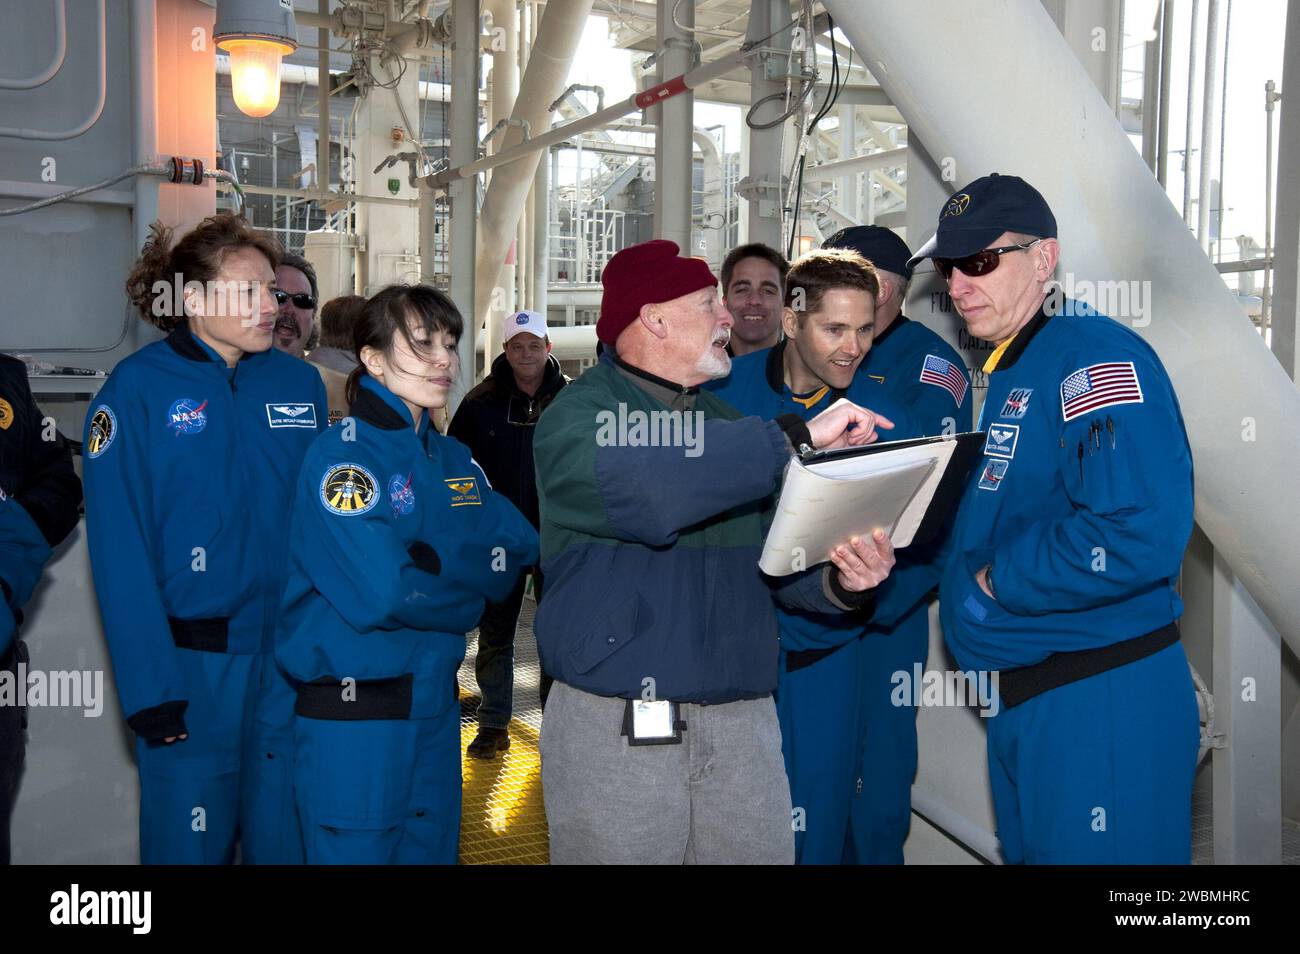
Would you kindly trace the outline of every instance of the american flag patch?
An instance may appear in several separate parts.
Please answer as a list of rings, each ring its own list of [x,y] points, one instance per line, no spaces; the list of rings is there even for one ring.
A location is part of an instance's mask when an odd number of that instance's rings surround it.
[[[1107,406],[1129,403],[1143,403],[1143,396],[1133,362],[1112,362],[1092,365],[1076,371],[1063,380],[1060,387],[1063,418],[1065,422]]]
[[[967,388],[967,380],[959,367],[941,357],[926,354],[919,380],[922,382],[940,387],[948,391],[958,405],[962,404]]]

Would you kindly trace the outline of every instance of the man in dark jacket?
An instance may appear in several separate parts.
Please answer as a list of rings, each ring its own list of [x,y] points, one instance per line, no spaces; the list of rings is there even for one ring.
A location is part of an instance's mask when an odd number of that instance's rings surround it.
[[[74,470],[68,444],[34,402],[23,363],[0,354],[0,597],[0,668],[17,684],[18,665],[27,661],[25,646],[18,637],[23,605],[30,599],[53,548],[66,538],[78,521],[83,488]],[[0,700],[0,864],[8,864],[10,852],[9,825],[25,755],[23,708]]]
[[[466,395],[451,422],[448,434],[466,444],[496,490],[509,498],[536,528],[539,516],[533,452],[533,433],[541,413],[568,382],[551,350],[545,318],[538,312],[523,311],[506,316],[502,336],[504,352],[494,360],[489,376]],[[478,712],[479,732],[467,750],[472,757],[488,759],[509,748],[508,724],[512,713],[514,636],[526,586],[523,574],[505,602],[486,605],[480,624],[475,668],[482,699]],[[540,600],[542,585],[540,569],[533,568],[534,598]],[[542,672],[540,691],[544,705],[551,679]]]

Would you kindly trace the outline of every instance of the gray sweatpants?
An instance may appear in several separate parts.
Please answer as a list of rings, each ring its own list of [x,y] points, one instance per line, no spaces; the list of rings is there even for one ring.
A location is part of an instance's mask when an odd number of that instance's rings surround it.
[[[792,864],[794,859],[791,800],[782,754],[780,731],[772,697],[710,706],[682,705],[682,717],[687,725],[681,745],[629,746],[621,731],[625,700],[592,695],[556,681],[545,707],[540,743],[544,800],[550,835],[550,859],[553,864]]]

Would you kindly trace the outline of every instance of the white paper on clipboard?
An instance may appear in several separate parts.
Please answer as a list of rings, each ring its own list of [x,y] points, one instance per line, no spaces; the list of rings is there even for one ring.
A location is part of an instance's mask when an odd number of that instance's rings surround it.
[[[877,528],[887,531],[896,550],[909,546],[928,509],[958,443],[951,440],[941,440],[868,455],[805,464],[796,457],[791,463],[759,563],[761,571],[773,576],[785,576],[828,560],[831,549],[854,536],[868,536]]]

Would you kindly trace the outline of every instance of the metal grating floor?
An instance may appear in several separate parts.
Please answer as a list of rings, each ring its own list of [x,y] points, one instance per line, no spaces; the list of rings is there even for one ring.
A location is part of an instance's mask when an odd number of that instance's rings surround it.
[[[471,759],[463,753],[478,731],[475,711],[479,698],[474,672],[478,636],[477,629],[469,634],[467,653],[458,675],[461,689],[461,729],[463,790],[459,861],[463,864],[547,864],[549,859],[547,830],[542,797],[538,742],[542,713],[538,693],[540,670],[532,627],[535,602],[525,597],[516,635],[513,715],[510,727],[511,746],[509,750],[491,760]]]
[[[466,658],[460,669],[463,784],[460,859],[462,864],[545,864],[549,861],[547,828],[542,798],[538,743],[542,714],[538,693],[540,670],[532,627],[535,602],[526,597],[520,616],[515,645],[514,713],[510,727],[511,748],[490,761],[469,759],[463,752],[478,731],[475,713],[479,690],[474,675],[474,662],[477,651],[477,630],[470,632]],[[1201,767],[1193,793],[1193,865],[1213,865],[1213,828],[1212,789],[1208,763]],[[1284,820],[1282,834],[1282,862],[1286,865],[1300,865],[1300,826]]]

